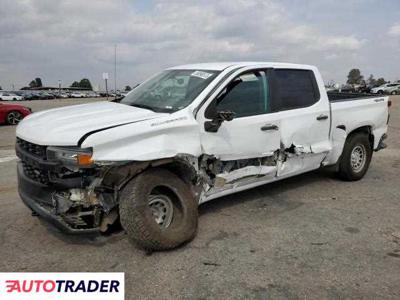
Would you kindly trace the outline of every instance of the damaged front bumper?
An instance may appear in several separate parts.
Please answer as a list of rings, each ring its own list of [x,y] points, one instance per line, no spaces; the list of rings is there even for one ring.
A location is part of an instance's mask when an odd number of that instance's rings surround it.
[[[82,234],[103,232],[107,230],[108,225],[112,224],[118,219],[117,200],[118,193],[111,187],[102,185],[104,171],[108,168],[95,165],[85,168],[77,168],[72,170],[60,161],[48,157],[45,146],[36,145],[17,138],[16,153],[20,160],[17,167],[19,195],[25,204],[32,210],[40,216],[53,224],[64,232],[71,234]]]
[[[17,167],[18,177],[18,192],[25,205],[44,219],[49,222],[62,231],[69,234],[91,234],[100,232],[100,226],[77,226],[77,221],[80,217],[79,213],[77,212],[70,214],[65,214],[57,213],[57,206],[59,207],[54,196],[57,192],[54,187],[43,184],[33,180],[26,176],[21,162],[19,162]],[[82,225],[84,223],[78,222]]]

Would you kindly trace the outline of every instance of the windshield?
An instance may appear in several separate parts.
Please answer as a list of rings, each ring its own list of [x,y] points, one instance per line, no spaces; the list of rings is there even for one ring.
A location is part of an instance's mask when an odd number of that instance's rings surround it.
[[[191,103],[219,73],[218,71],[198,70],[166,70],[140,85],[128,94],[120,103],[152,110],[158,112],[173,112],[182,109]]]

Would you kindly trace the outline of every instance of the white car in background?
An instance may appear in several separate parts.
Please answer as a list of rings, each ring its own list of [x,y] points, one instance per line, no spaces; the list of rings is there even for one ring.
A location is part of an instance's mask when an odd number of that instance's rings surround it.
[[[17,95],[13,93],[4,92],[0,92],[0,102],[1,100],[6,101],[21,101],[25,99],[21,96]]]
[[[82,98],[86,97],[86,95],[80,92],[75,92],[71,93],[70,97],[73,98]]]
[[[97,93],[95,92],[89,92],[85,95],[90,98],[94,98],[98,97]]]
[[[69,98],[69,95],[66,93],[62,93],[58,95],[60,96],[58,97],[63,98]]]
[[[387,83],[385,84],[371,89],[371,93],[374,94],[392,94],[394,91],[394,95],[395,94],[398,87],[400,87],[400,83]]]

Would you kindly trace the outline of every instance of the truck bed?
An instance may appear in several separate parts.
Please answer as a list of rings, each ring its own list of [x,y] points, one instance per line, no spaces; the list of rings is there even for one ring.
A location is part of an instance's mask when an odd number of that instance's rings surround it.
[[[331,100],[332,126],[333,131],[340,126],[345,127],[347,133],[351,132],[355,129],[364,126],[368,126],[371,128],[372,132],[376,138],[374,142],[374,150],[377,146],[382,135],[387,131],[388,113],[388,96],[373,96],[373,97],[365,95],[364,97],[354,98],[344,98],[340,100]]]

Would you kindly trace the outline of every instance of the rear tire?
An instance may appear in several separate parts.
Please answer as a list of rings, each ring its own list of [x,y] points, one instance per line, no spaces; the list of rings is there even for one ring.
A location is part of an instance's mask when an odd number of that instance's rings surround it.
[[[341,179],[348,181],[355,181],[359,180],[364,177],[369,167],[370,162],[372,158],[372,147],[368,135],[363,133],[358,133],[349,136],[344,147],[343,151],[339,165],[339,169],[338,174]]]
[[[138,246],[146,250],[166,250],[175,248],[193,239],[196,233],[198,218],[198,204],[188,185],[177,176],[167,170],[159,168],[154,168],[146,171],[138,175],[134,178],[126,185],[121,194],[119,206],[121,224],[128,234],[128,237]]]

